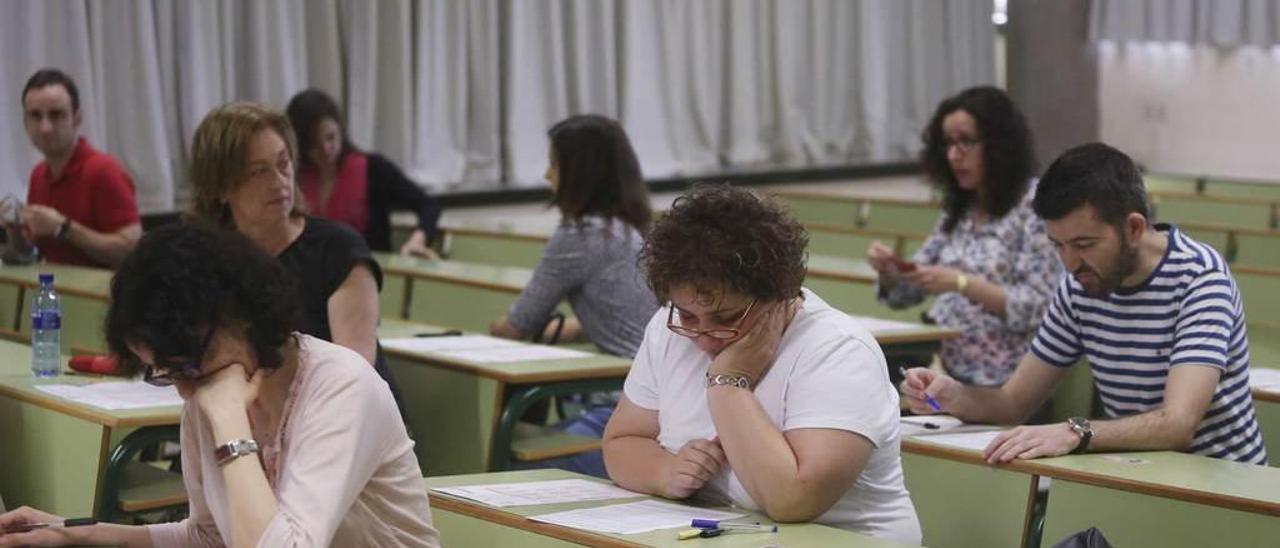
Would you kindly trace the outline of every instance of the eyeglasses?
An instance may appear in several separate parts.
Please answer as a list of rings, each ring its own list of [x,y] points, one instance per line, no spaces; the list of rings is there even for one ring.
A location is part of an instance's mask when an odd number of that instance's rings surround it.
[[[944,142],[945,150],[949,152],[953,147],[958,149],[962,153],[966,154],[971,152],[983,143],[982,139],[967,137],[961,137],[956,139],[946,139]]]
[[[213,337],[215,330],[211,328],[204,338],[196,359],[171,367],[167,367],[162,371],[153,365],[146,365],[143,376],[144,382],[156,386],[171,386],[177,381],[197,381],[205,377],[216,373],[227,366],[221,367],[206,374],[200,371],[201,364],[204,356],[207,352]]]
[[[667,326],[671,331],[677,334],[694,339],[704,335],[714,339],[726,340],[735,338],[740,334],[741,330],[740,324],[744,321],[746,317],[750,312],[757,300],[753,300],[740,316],[732,322],[736,326],[732,328],[720,328],[704,330],[684,327],[676,323],[674,315],[675,308],[674,304],[670,304]]]

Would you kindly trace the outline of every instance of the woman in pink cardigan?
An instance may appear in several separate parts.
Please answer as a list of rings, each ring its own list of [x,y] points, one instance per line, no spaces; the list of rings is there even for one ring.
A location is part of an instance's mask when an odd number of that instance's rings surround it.
[[[420,469],[388,386],[357,352],[297,332],[298,307],[292,278],[277,261],[235,231],[179,225],[147,234],[114,276],[106,327],[109,350],[151,384],[176,386],[185,403],[181,425],[183,477],[190,504],[190,517],[180,522],[146,526],[102,524],[0,535],[0,546],[98,544],[138,547],[214,547],[439,546]],[[0,529],[62,519],[31,508],[21,508],[0,516]]]

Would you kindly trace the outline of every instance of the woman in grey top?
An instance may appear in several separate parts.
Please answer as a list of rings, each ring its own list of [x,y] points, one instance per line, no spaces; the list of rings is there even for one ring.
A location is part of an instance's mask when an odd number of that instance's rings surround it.
[[[493,322],[489,331],[497,336],[523,340],[545,329],[552,332],[556,326],[546,325],[561,301],[568,298],[577,319],[568,319],[560,331],[559,341],[588,340],[611,354],[633,358],[643,338],[645,326],[659,306],[638,269],[638,254],[652,216],[647,188],[642,179],[638,161],[623,128],[616,121],[600,115],[574,115],[556,124],[547,132],[550,138],[549,165],[545,175],[554,193],[553,203],[559,208],[563,219],[548,244],[530,282],[506,315]],[[593,406],[565,427],[571,433],[600,437],[616,403],[616,397],[592,399]],[[599,451],[549,464],[606,478],[602,455]]]

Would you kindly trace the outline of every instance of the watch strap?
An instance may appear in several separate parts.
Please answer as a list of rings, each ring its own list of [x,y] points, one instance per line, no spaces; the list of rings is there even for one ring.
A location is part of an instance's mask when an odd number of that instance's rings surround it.
[[[256,441],[251,439],[238,439],[219,445],[215,450],[214,456],[219,466],[222,466],[240,457],[259,452],[259,447]]]

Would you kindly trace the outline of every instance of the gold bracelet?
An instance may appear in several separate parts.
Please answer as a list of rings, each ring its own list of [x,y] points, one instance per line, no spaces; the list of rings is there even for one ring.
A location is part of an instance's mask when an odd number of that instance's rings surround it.
[[[957,275],[956,282],[956,292],[963,295],[964,292],[969,282],[968,278],[965,274],[961,273]]]

